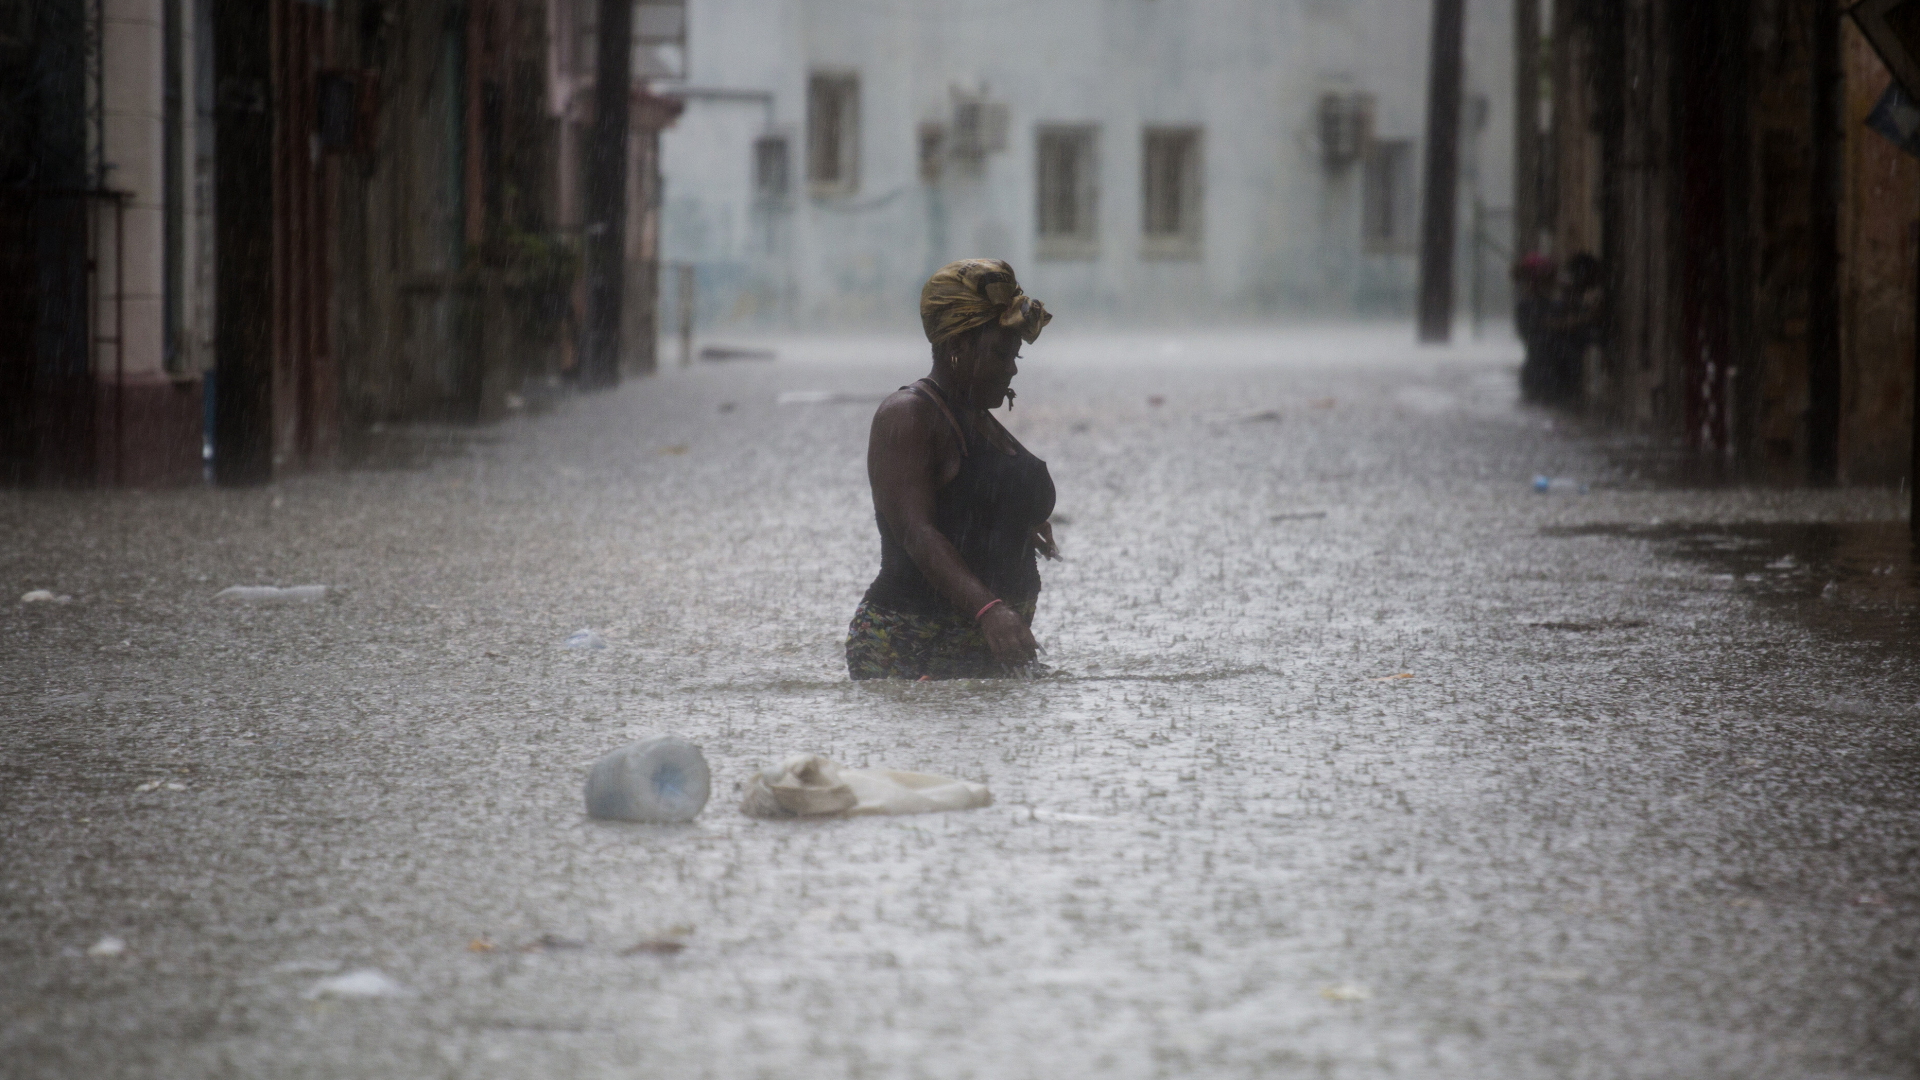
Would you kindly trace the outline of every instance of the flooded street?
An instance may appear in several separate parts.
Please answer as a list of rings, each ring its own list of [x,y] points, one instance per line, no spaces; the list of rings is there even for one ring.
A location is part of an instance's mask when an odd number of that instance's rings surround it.
[[[926,371],[926,345],[912,338],[778,341],[779,360],[703,364],[488,428],[376,432],[359,467],[246,491],[0,495],[0,1072],[9,1077],[1145,1077],[1704,1078],[1915,1077],[1920,1041],[1920,582],[1895,491],[1676,487],[1636,474],[1630,457],[1516,402],[1514,345],[1416,351],[1406,329],[1076,337],[1060,328],[1026,350],[1009,427],[1052,468],[1062,562],[1046,564],[1036,633],[1054,674],[1030,681],[853,685],[841,641],[879,555],[864,465],[868,420],[879,397]],[[738,814],[739,784],[754,770],[801,752],[986,782],[993,807],[914,817],[771,823]],[[698,742],[714,769],[714,799],[692,826],[614,825],[583,816],[580,784],[600,753],[660,731]],[[213,599],[227,585],[328,585],[324,601],[270,605]],[[390,996],[311,997],[328,975],[382,971]],[[563,647],[583,627],[602,635],[604,651]],[[72,601],[17,602],[35,588]]]

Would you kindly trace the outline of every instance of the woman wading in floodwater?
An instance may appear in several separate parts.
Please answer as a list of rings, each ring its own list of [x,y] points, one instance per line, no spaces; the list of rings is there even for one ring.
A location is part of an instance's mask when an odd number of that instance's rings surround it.
[[[855,680],[879,678],[936,679],[1001,676],[1032,661],[1037,647],[1030,628],[1040,587],[1035,554],[1057,557],[1049,521],[1056,495],[1046,465],[1022,446],[986,411],[1014,398],[1010,385],[1022,341],[1032,344],[1051,317],[1040,303],[1025,296],[1006,261],[973,259],[948,264],[923,287],[919,312],[934,355],[930,375],[888,397],[876,412],[870,434],[868,468],[881,540],[881,568],[854,615],[846,645],[849,674]]]

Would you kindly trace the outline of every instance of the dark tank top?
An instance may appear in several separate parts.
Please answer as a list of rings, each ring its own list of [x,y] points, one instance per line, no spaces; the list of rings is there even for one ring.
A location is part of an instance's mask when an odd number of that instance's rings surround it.
[[[963,410],[978,411],[952,401],[933,381],[924,379],[906,388],[937,405],[962,444],[961,467],[951,481],[935,492],[934,525],[954,546],[967,566],[995,596],[1013,606],[1037,598],[1040,587],[1032,530],[1051,516],[1056,493],[1046,465],[1001,429],[1016,450],[1009,454],[955,418]],[[955,609],[922,573],[882,514],[875,510],[882,546],[882,566],[864,599],[872,606],[915,615],[951,614]]]

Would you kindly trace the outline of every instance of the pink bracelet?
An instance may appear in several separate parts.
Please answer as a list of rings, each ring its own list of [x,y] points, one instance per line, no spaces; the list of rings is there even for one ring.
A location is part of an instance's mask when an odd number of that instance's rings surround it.
[[[997,598],[989,602],[976,612],[975,616],[976,622],[988,611],[994,607],[1003,603],[1001,599]]]

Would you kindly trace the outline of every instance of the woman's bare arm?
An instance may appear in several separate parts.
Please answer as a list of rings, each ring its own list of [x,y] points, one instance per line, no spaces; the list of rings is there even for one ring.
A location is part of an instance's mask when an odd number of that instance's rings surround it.
[[[959,470],[959,450],[938,407],[908,390],[890,396],[875,413],[869,439],[868,470],[876,508],[901,541],[909,556],[936,589],[959,610],[972,614],[997,598],[967,567],[961,555],[934,523],[935,492]],[[1009,663],[1031,661],[1037,648],[1024,620],[1001,603],[983,617],[980,625],[996,658]]]

